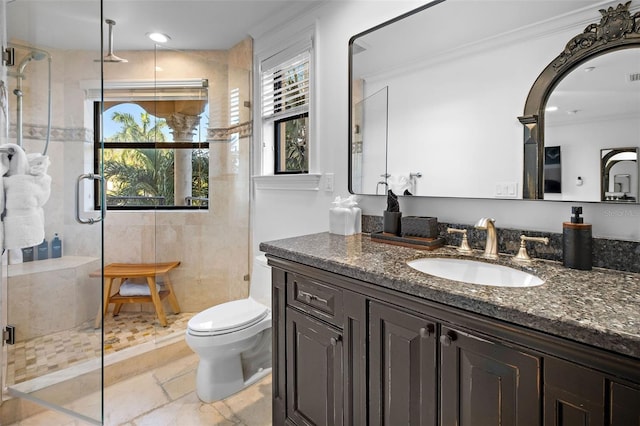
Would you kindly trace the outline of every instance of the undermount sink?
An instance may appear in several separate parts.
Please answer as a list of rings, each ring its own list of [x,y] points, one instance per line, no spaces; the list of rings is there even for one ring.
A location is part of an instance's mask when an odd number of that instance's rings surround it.
[[[529,287],[542,285],[544,281],[535,275],[516,269],[501,265],[465,259],[451,258],[422,258],[407,262],[408,266],[425,273],[442,278],[467,283],[493,286],[508,287]]]

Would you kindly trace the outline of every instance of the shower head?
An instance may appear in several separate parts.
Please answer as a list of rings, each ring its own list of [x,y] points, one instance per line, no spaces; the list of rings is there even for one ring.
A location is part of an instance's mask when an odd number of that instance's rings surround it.
[[[121,58],[114,54],[113,49],[113,26],[117,23],[110,19],[105,19],[105,23],[107,23],[109,27],[108,38],[109,36],[108,43],[108,51],[102,60],[104,62],[113,63],[127,63],[128,60]],[[101,60],[95,60],[95,62],[100,62]]]
[[[29,62],[33,60],[38,61],[42,60],[48,57],[48,53],[38,50],[30,50],[28,54],[21,61],[18,66],[18,74],[21,75]]]

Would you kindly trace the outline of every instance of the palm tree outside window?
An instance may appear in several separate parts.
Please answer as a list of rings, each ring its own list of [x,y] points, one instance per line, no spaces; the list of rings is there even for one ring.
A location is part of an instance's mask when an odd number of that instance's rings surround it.
[[[204,112],[198,116],[189,116],[174,120],[172,116],[167,119],[155,116],[144,108],[168,111],[166,107],[158,106],[163,101],[133,102],[113,103],[104,107],[99,103],[95,104],[96,126],[103,126],[95,132],[97,139],[101,133],[104,139],[102,155],[100,155],[100,140],[95,141],[95,163],[96,173],[102,170],[104,174],[107,205],[107,209],[195,209],[208,208],[209,170],[209,147],[206,141],[206,130],[208,126],[208,108],[204,107]],[[183,150],[189,150],[191,163],[186,169],[191,171],[191,187],[179,189],[175,187],[176,167],[180,168],[181,157],[175,154]],[[96,194],[97,203],[102,199]],[[189,196],[175,196],[185,193]],[[96,186],[96,192],[101,189]]]

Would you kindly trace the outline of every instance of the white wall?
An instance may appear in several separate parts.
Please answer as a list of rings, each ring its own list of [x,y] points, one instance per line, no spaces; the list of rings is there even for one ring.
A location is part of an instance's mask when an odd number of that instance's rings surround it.
[[[347,195],[348,146],[348,41],[351,36],[420,5],[420,2],[386,1],[333,1],[298,19],[297,25],[316,23],[316,59],[315,138],[313,142],[318,148],[318,172],[335,173],[335,192],[323,191],[254,191],[254,208],[253,239],[254,249],[263,241],[328,230],[328,210],[335,195]],[[400,202],[403,213],[437,216],[440,221],[469,224],[484,216],[496,217],[497,227],[511,227],[562,233],[562,222],[569,220],[572,203],[545,201],[494,200],[411,197],[402,197]],[[640,206],[591,203],[578,203],[583,206],[585,222],[592,223],[594,236],[636,241],[640,241]],[[256,52],[271,46],[276,40],[286,40],[287,27],[256,37],[254,47]],[[364,214],[381,215],[386,205],[385,197],[367,196],[360,199]],[[525,99],[523,98],[519,108],[523,108]],[[292,28],[289,34],[294,35],[296,29]],[[522,161],[519,155],[514,161]]]
[[[561,152],[562,194],[545,194],[545,199],[573,200],[577,199],[595,201],[600,200],[600,167],[601,149],[636,147],[640,146],[640,135],[639,116],[593,121],[582,120],[572,125],[545,126],[545,146],[561,146]],[[638,163],[636,162],[632,189],[633,192],[637,185]],[[583,183],[580,187],[575,184],[578,176],[582,178]]]
[[[521,197],[523,169],[522,154],[522,124],[517,120],[533,81],[556,52],[549,46],[559,46],[569,35],[555,33],[552,37],[544,37],[515,45],[499,46],[490,50],[482,49],[452,60],[440,61],[415,68],[395,70],[393,74],[374,78],[365,82],[365,94],[379,90],[381,86],[389,86],[389,139],[388,174],[408,176],[410,172],[420,172],[423,176],[417,183],[414,195],[492,198],[496,195],[496,184],[503,182],[517,183],[518,192],[512,198]],[[364,181],[374,181],[378,176],[364,176]]]

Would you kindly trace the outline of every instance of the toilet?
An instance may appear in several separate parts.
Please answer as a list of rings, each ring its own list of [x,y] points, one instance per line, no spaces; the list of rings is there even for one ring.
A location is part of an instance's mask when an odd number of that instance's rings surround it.
[[[189,320],[185,339],[187,344],[199,357],[196,379],[196,389],[199,399],[207,403],[223,399],[256,382],[271,372],[271,272],[264,255],[256,256],[251,279],[249,297],[221,304],[207,309],[197,314]]]

